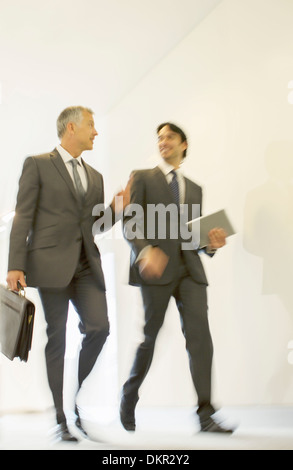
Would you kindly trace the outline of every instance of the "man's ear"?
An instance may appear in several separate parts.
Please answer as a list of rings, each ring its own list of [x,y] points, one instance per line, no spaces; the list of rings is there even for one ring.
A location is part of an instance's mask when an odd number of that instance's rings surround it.
[[[69,122],[67,125],[67,130],[71,135],[74,134],[75,130],[75,126],[73,122]]]

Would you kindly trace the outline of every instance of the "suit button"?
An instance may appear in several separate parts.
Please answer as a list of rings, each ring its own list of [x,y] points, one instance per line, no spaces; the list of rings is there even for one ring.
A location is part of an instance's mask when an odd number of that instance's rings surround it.
[[[78,242],[82,241],[82,237],[79,237],[75,240]]]

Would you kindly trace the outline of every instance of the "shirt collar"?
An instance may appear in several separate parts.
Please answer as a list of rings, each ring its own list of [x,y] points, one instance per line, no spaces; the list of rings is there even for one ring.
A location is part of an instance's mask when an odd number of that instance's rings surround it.
[[[174,167],[168,163],[164,160],[162,159],[158,165],[161,170],[164,174],[166,177],[173,169],[174,171]],[[179,174],[181,176],[182,173],[181,173],[180,169],[176,169],[176,174]]]
[[[59,144],[56,148],[63,160],[65,164],[72,160],[74,157],[65,149],[60,145]],[[82,166],[82,162],[81,155],[74,159],[77,160],[80,165]]]

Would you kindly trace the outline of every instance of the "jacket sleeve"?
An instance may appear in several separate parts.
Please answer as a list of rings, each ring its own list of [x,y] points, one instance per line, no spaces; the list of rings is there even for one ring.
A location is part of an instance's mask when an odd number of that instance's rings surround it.
[[[125,238],[131,246],[135,260],[143,249],[150,245],[150,243],[145,237],[145,215],[144,211],[145,205],[145,183],[143,175],[143,171],[133,172],[133,178],[131,188],[131,193],[130,204],[126,208],[124,212],[123,223],[123,233]]]
[[[203,248],[198,250],[199,253],[205,253],[207,255],[212,258],[215,254],[217,250],[209,251],[207,246]],[[200,188],[200,195],[201,193],[200,200],[200,216],[202,216],[202,202],[203,198],[202,193],[202,188]]]
[[[113,226],[120,218],[116,215],[111,203],[106,209],[104,202],[104,185],[103,178],[101,174],[99,174],[100,178],[99,186],[100,184],[102,189],[101,194],[101,198],[98,204],[95,205],[92,211],[92,215],[94,218],[94,222],[92,230],[92,233],[94,237],[97,235],[101,235],[110,230]]]
[[[38,202],[40,187],[38,168],[33,157],[28,157],[25,161],[20,179],[14,218],[10,235],[10,240],[8,266],[8,270],[20,270],[26,272],[27,244],[27,240],[30,232],[33,226],[34,218]]]

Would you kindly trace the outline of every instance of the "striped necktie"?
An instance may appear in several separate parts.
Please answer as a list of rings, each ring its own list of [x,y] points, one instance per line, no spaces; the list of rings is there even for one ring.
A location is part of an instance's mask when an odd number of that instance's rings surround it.
[[[169,184],[171,190],[173,195],[174,201],[179,208],[180,201],[179,198],[179,186],[176,172],[177,171],[173,170],[169,173],[172,173],[173,177],[171,182]]]
[[[71,163],[73,167],[73,175],[75,184],[75,188],[81,202],[83,202],[84,197],[85,195],[85,191],[79,174],[77,169],[77,165],[80,163],[75,159],[73,159],[72,158]]]

